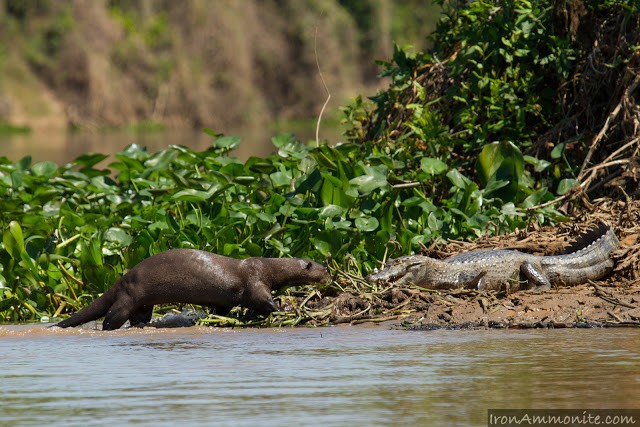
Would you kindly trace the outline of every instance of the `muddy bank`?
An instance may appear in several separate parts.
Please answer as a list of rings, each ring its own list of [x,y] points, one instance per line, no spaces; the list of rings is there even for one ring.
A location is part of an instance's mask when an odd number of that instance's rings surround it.
[[[590,283],[567,288],[562,288],[539,292],[520,291],[507,295],[494,292],[480,292],[468,290],[442,291],[428,291],[423,289],[411,288],[389,290],[384,297],[387,301],[364,312],[368,306],[364,299],[348,294],[342,294],[334,300],[335,314],[330,320],[329,324],[381,322],[393,326],[418,330],[461,328],[543,328],[640,326],[640,283],[625,286]],[[365,307],[359,314],[352,309]]]
[[[435,244],[425,249],[424,254],[436,258],[443,258],[456,254],[478,249],[514,249],[540,255],[561,253],[579,234],[601,222],[612,225],[622,245],[614,254],[615,267],[612,273],[604,279],[572,287],[563,287],[541,292],[520,291],[507,294],[495,291],[487,292],[467,290],[435,291],[414,286],[378,288],[368,284],[362,278],[338,271],[336,283],[343,291],[332,297],[318,298],[308,295],[291,310],[306,311],[311,318],[305,323],[321,325],[347,323],[388,322],[410,329],[458,328],[480,327],[498,328],[640,326],[640,224],[640,200],[617,201],[602,199],[580,212],[571,212],[570,206],[566,206],[567,213],[573,217],[572,221],[552,227],[541,227],[534,223],[528,229],[501,236],[484,237],[474,242],[453,241],[443,245]]]

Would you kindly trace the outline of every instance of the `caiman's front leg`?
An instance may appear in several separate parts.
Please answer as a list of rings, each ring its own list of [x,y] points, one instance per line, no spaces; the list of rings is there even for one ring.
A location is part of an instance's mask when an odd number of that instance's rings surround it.
[[[527,279],[529,283],[528,290],[547,290],[551,289],[551,284],[549,280],[540,269],[540,268],[529,262],[523,262],[520,267],[520,271]]]
[[[470,273],[461,273],[458,278],[456,288],[473,289],[481,290],[485,288],[484,283],[485,279],[486,271],[482,271],[479,273],[474,272]]]

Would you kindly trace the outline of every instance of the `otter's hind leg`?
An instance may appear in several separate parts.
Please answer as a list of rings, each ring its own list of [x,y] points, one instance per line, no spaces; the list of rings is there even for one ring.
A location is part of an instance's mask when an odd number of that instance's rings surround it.
[[[149,323],[152,317],[153,310],[153,306],[143,306],[135,311],[129,318],[131,326],[141,325]]]
[[[111,307],[105,317],[103,324],[103,330],[114,330],[119,328],[129,319],[133,316],[135,312],[133,309],[133,301],[128,297],[119,297]]]

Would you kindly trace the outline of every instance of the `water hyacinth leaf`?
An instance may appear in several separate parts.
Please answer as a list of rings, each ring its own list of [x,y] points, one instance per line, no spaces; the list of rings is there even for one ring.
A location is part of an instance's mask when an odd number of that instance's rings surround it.
[[[145,167],[143,161],[135,157],[130,157],[127,155],[119,153],[114,156],[121,162],[117,163],[112,163],[110,166],[115,168],[121,171],[124,171],[128,169],[139,172],[145,172]]]
[[[464,189],[472,182],[460,172],[456,169],[451,169],[446,175],[447,177],[454,186],[460,189]]]
[[[343,216],[346,211],[346,209],[342,207],[337,205],[329,204],[322,208],[322,209],[319,214],[319,218],[330,218],[339,217]]]
[[[558,195],[562,195],[568,192],[576,183],[576,179],[572,179],[568,178],[560,181],[559,183],[556,191]]]
[[[514,199],[517,193],[519,186],[519,182],[523,180],[524,176],[524,159],[522,154],[518,148],[510,141],[501,141],[485,145],[482,150],[477,162],[476,167],[481,183],[486,187],[494,181],[502,181],[508,183],[505,185],[493,185],[490,193],[504,201],[509,201]]]
[[[11,179],[11,187],[15,189],[18,189],[22,187],[24,182],[24,173],[18,170],[14,170],[16,171],[12,171],[10,175]]]
[[[246,162],[244,167],[246,172],[261,173],[269,173],[273,172],[275,168],[272,162],[268,162],[261,158],[251,156]]]
[[[250,176],[235,176],[233,182],[235,183],[243,185],[248,185],[253,183],[258,180],[257,179],[256,177]]]
[[[546,187],[533,193],[528,196],[522,203],[522,208],[529,208],[550,200],[553,198],[552,193],[549,192]]]
[[[244,173],[244,165],[235,159],[230,157],[227,158],[232,160],[225,164],[220,170],[220,172],[230,177],[238,176]]]
[[[378,228],[379,224],[378,220],[374,217],[363,217],[355,219],[355,224],[358,229],[365,232],[370,232],[375,230]]]
[[[288,186],[291,184],[292,178],[289,172],[279,171],[271,174],[270,173],[270,178],[275,188]]]
[[[485,198],[486,197],[490,197],[492,193],[510,184],[509,181],[503,180],[492,180],[485,186],[484,191]]]
[[[316,161],[311,157],[305,154],[305,158],[304,156],[297,164],[297,169],[301,172],[306,175],[313,173],[313,172],[317,165]]]
[[[321,189],[321,198],[324,206],[332,204],[338,205],[347,208],[352,206],[354,198],[346,194],[346,193],[343,189],[343,182],[339,179],[327,173],[322,173],[324,180]]]
[[[553,159],[558,159],[563,155],[566,144],[567,143],[561,143],[557,145],[556,145],[551,152],[550,157]]]
[[[338,166],[336,162],[340,161],[341,159],[339,152],[333,148],[326,145],[322,145],[317,149],[312,152],[313,157],[322,169],[336,170]]]
[[[273,137],[271,140],[273,144],[278,150],[278,155],[285,158],[290,157],[297,159],[302,159],[307,155],[308,149],[306,146],[299,141],[297,139],[294,135],[290,133],[282,134]]]
[[[13,306],[19,304],[19,300],[15,296],[11,296],[9,297],[4,299],[0,299],[0,313],[9,309]]]
[[[501,209],[501,213],[508,216],[525,216],[526,214],[518,209],[516,207],[513,202],[509,202],[504,204]]]
[[[524,161],[528,164],[534,166],[534,171],[540,173],[538,172],[542,172],[548,168],[551,164],[552,163],[548,161],[543,159],[539,159],[535,157],[527,155],[524,156]]]
[[[259,257],[263,255],[263,251],[261,247],[253,242],[249,242],[244,245],[245,252],[246,251],[250,256],[255,257]]]
[[[116,244],[121,247],[128,246],[133,240],[132,236],[122,229],[117,227],[110,227],[104,234],[104,238],[105,240]]]
[[[485,145],[482,150],[478,158],[477,167],[477,171],[482,184],[485,185],[492,179],[505,179],[511,181],[510,177],[517,180],[522,173],[524,159],[519,149],[510,141],[501,141]]]
[[[22,255],[25,251],[24,241],[22,229],[19,223],[15,221],[11,221],[8,227],[8,230],[3,233],[3,243],[5,248],[13,260],[20,260]]]
[[[158,169],[159,170],[166,169],[170,163],[176,159],[178,155],[178,152],[173,150],[163,150],[155,154],[150,158],[143,163],[148,168]]]
[[[240,145],[241,139],[239,136],[224,136],[219,138],[218,138],[213,142],[213,146],[218,149],[225,151],[229,151],[235,149]]]
[[[341,244],[340,237],[339,239],[340,234],[333,231],[326,230],[319,233],[316,237],[311,240],[315,248],[321,255],[325,257],[329,256],[334,255],[340,250]]]
[[[27,155],[17,162],[16,165],[17,169],[21,171],[26,171],[31,167],[32,161],[32,156],[28,155]]]
[[[59,168],[57,164],[51,161],[45,161],[34,164],[32,168],[32,173],[37,176],[42,176],[48,178],[52,176],[57,172]]]
[[[206,202],[210,196],[208,192],[199,190],[191,189],[186,189],[178,192],[174,194],[171,198],[173,200],[187,202]]]
[[[272,214],[265,212],[258,212],[256,215],[258,219],[259,219],[270,224],[274,224],[277,220],[275,216]]]
[[[205,128],[204,127],[203,132],[215,138],[219,138],[223,136],[223,134],[218,133],[213,130],[209,128]]]
[[[151,232],[156,232],[168,230],[171,228],[169,224],[167,222],[163,221],[156,221],[148,226],[148,230]]]
[[[350,184],[354,186],[358,193],[363,195],[368,194],[377,189],[388,187],[388,183],[386,177],[386,167],[382,166],[375,167],[365,167],[366,174],[354,178],[349,181]]]
[[[446,172],[448,168],[447,164],[438,159],[426,157],[423,157],[420,161],[420,168],[425,172],[430,175],[437,175]]]
[[[310,191],[316,192],[319,191],[322,181],[322,176],[318,169],[314,169],[299,185],[296,186],[296,191],[300,193],[304,193]]]
[[[286,205],[282,205],[279,209],[279,213],[280,213],[286,217],[288,217],[295,213],[295,207],[289,204],[284,204]]]
[[[86,153],[76,158],[72,163],[79,166],[83,166],[86,168],[90,168],[94,166],[98,163],[108,158],[108,155],[93,153]]]

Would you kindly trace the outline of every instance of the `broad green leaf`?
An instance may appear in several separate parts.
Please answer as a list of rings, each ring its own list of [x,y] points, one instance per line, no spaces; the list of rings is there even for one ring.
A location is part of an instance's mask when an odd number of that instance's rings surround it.
[[[446,172],[448,168],[447,164],[438,159],[426,157],[423,157],[420,161],[420,166],[423,171],[431,175],[437,175]]]
[[[132,242],[133,238],[127,232],[120,228],[116,227],[110,227],[104,234],[104,238],[105,240],[116,244],[121,247],[128,246]]]
[[[109,157],[108,155],[92,153],[86,153],[76,158],[72,163],[78,165],[83,166],[87,168],[90,168]]]
[[[386,177],[386,167],[382,165],[376,167],[366,166],[365,168],[366,174],[353,178],[348,182],[353,185],[359,194],[368,194],[377,189],[387,187],[388,183]]]
[[[215,138],[219,138],[223,136],[223,134],[218,133],[213,130],[209,128],[205,128],[204,127],[203,132]]]
[[[265,222],[272,224],[274,224],[277,220],[275,216],[269,213],[265,212],[258,212],[256,215],[259,219]]]
[[[215,140],[213,144],[214,147],[225,151],[229,151],[234,149],[238,147],[241,141],[240,136],[224,136]]]
[[[567,144],[563,143],[560,143],[554,147],[549,156],[553,159],[558,159],[563,155],[565,146]]]
[[[326,230],[321,232],[314,238],[312,240],[313,245],[320,254],[325,257],[330,256],[335,256],[341,248],[342,244],[340,237],[342,233],[335,230]]]
[[[8,230],[3,233],[3,243],[5,248],[10,255],[14,260],[21,260],[22,255],[25,251],[24,241],[22,229],[19,223],[15,221],[11,221],[9,224]]]
[[[355,224],[358,229],[365,232],[370,232],[375,230],[378,228],[379,224],[378,220],[374,217],[363,217],[355,219]]]
[[[293,134],[287,133],[289,134],[281,134],[274,137],[271,140],[274,146],[278,148],[278,155],[285,158],[290,157],[297,159],[302,159],[307,155],[308,149],[306,146],[296,139],[296,138]]]
[[[451,169],[446,175],[447,177],[454,186],[460,189],[464,189],[472,182],[456,169]]]
[[[330,204],[323,207],[319,214],[319,218],[333,218],[337,216],[339,217],[344,215],[346,211],[346,209],[342,207],[337,205]]]
[[[173,195],[171,199],[178,201],[189,202],[207,202],[209,195],[206,191],[197,190],[193,189],[186,189],[178,192]]]
[[[7,310],[11,307],[15,305],[19,304],[19,300],[15,296],[11,296],[11,297],[4,299],[0,299],[0,312]]]
[[[502,141],[485,145],[478,159],[476,167],[481,182],[486,188],[491,187],[491,191],[487,191],[505,201],[513,200],[516,196],[519,187],[519,183],[524,180],[524,159],[522,154],[518,148],[510,141]],[[506,182],[506,184],[497,184],[498,181]]]
[[[558,185],[556,192],[558,195],[562,195],[569,191],[576,183],[576,179],[568,178],[561,180]]]
[[[290,186],[292,178],[290,173],[281,171],[270,174],[270,178],[275,188],[282,187],[286,187]]]
[[[53,162],[49,161],[45,161],[37,163],[32,166],[32,171],[34,175],[39,176],[50,177],[54,175],[59,168],[57,164]]]
[[[16,163],[16,166],[19,171],[26,171],[31,167],[32,161],[32,156],[30,155],[26,155],[28,156],[25,156],[20,160]]]

